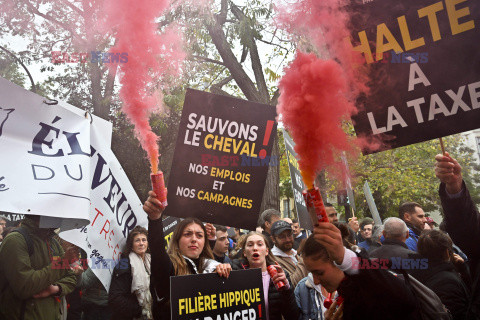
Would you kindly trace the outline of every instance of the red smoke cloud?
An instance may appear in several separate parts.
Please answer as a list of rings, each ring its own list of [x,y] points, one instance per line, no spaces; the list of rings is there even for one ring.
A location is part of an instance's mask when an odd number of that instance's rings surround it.
[[[323,167],[334,164],[341,150],[350,150],[351,145],[347,136],[341,128],[341,123],[356,110],[353,105],[345,96],[348,85],[345,77],[339,64],[332,60],[320,60],[313,54],[306,54],[299,52],[296,58],[287,69],[279,85],[281,92],[277,109],[277,113],[282,114],[282,120],[295,142],[295,150],[299,156],[299,165],[304,181],[309,189],[313,186],[316,172]]]
[[[317,54],[306,54],[299,51],[295,59],[289,66],[279,84],[281,94],[277,108],[277,113],[282,115],[282,120],[296,144],[295,149],[299,156],[299,166],[308,189],[313,187],[316,173],[325,167],[334,165],[338,167],[338,159],[342,151],[351,151],[353,146],[349,138],[342,129],[342,122],[357,112],[353,100],[357,94],[366,90],[365,81],[362,71],[353,61],[362,61],[358,57],[359,53],[354,52],[348,38],[350,34],[347,26],[349,17],[345,9],[346,0],[300,0],[279,9],[278,21],[283,28],[299,39],[299,47],[305,47],[306,40]]]
[[[152,172],[156,173],[158,169],[158,159],[159,155],[157,142],[158,138],[156,134],[152,132],[149,122],[150,113],[160,110],[163,102],[161,90],[166,88],[166,83],[173,79],[178,79],[185,54],[181,48],[182,43],[181,34],[175,27],[170,27],[163,34],[159,34],[158,25],[155,20],[163,15],[170,4],[170,0],[146,0],[139,3],[134,3],[129,0],[121,0],[115,1],[111,0],[106,2],[105,8],[107,29],[115,31],[116,45],[109,51],[119,53],[128,53],[128,62],[119,64],[121,89],[120,96],[123,102],[123,111],[134,125],[136,134],[140,141],[143,148],[147,151],[151,164]],[[110,64],[110,67],[116,68],[117,64]],[[161,87],[157,87],[157,83],[161,83]]]

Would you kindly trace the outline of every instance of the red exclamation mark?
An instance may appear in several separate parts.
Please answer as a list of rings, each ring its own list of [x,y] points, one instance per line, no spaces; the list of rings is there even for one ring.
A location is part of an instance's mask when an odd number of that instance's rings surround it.
[[[269,141],[272,129],[273,129],[274,121],[268,119],[267,124],[264,138],[263,143],[264,146],[268,145],[268,141]],[[266,157],[266,151],[265,149],[261,149],[259,152],[259,156],[262,160],[263,159]]]
[[[262,312],[261,304],[258,305],[259,313],[259,318],[260,320],[262,318],[262,314],[261,310]]]

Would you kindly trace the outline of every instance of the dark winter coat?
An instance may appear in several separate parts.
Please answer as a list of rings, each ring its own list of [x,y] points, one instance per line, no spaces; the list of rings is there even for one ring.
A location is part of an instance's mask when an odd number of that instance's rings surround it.
[[[467,286],[471,287],[471,298],[469,310],[469,317],[473,318],[480,317],[480,215],[475,205],[472,200],[465,183],[463,183],[462,192],[459,198],[451,198],[446,194],[445,184],[441,183],[439,191],[446,224],[446,229],[455,244],[468,256],[471,275],[473,283],[467,283]]]
[[[382,320],[391,320],[395,319],[402,320],[406,319],[413,320],[419,319],[417,311],[417,303],[412,291],[407,286],[404,281],[389,271],[382,269],[361,269],[358,274],[346,276],[339,286],[337,291],[344,299],[344,309],[343,320],[357,319]],[[362,256],[361,258],[367,258]]]
[[[449,262],[433,263],[429,261],[428,269],[422,270],[417,270],[411,274],[426,286],[436,293],[452,315],[454,320],[462,320],[466,319],[469,297],[469,293],[467,288],[455,270],[453,265]]]
[[[0,319],[6,319],[11,320],[20,319],[21,305],[25,302],[25,320],[56,320],[61,318],[62,307],[60,299],[54,296],[36,299],[32,296],[54,284],[58,285],[61,289],[61,298],[74,290],[77,282],[75,275],[64,262],[64,251],[54,236],[53,232],[47,233],[47,229],[39,229],[31,219],[27,218],[22,222],[22,228],[24,228],[32,241],[33,255],[29,255],[26,241],[23,235],[17,232],[11,232],[3,241],[0,247],[0,300]],[[58,262],[52,263],[54,257],[62,257]]]
[[[112,279],[109,291],[109,306],[112,312],[112,319],[129,320],[142,316],[142,309],[135,294],[131,292],[132,280],[132,272],[128,255],[122,255],[121,259],[115,268],[112,275]]]
[[[300,310],[297,305],[294,293],[294,288],[291,282],[289,274],[285,271],[287,279],[290,284],[290,288],[285,290],[279,291],[276,288],[272,280],[270,279],[269,289],[268,294],[269,316],[269,320],[281,320],[282,318],[285,320],[298,320],[300,315]],[[247,263],[245,263],[244,259],[237,259],[232,261],[232,270],[238,270],[247,269],[249,268]]]
[[[401,260],[406,259],[418,259],[419,257],[417,253],[408,249],[407,245],[403,242],[398,240],[389,239],[385,239],[382,246],[376,249],[372,250],[369,254],[370,257],[375,258],[382,259],[386,259],[390,260],[388,265],[391,269],[392,262],[392,258]]]

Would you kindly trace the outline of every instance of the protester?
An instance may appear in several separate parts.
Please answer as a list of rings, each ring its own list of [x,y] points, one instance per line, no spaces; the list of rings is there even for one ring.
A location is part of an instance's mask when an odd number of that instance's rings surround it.
[[[107,320],[111,318],[112,313],[109,307],[109,294],[105,289],[101,282],[93,272],[92,269],[88,268],[82,274],[77,285],[81,290],[81,310],[83,310],[83,316],[82,320]],[[125,317],[121,317],[118,319],[125,319]],[[137,305],[135,302],[131,305]],[[128,306],[120,306],[124,308]]]
[[[312,273],[315,283],[320,283],[327,291],[332,293],[337,290],[340,296],[344,299],[343,306],[343,320],[358,319],[419,319],[415,297],[403,280],[383,269],[360,269],[353,268],[353,259],[358,258],[354,252],[344,247],[340,230],[331,223],[320,223],[314,227],[314,234],[306,240],[302,253],[307,270]]]
[[[360,226],[362,232],[362,236],[365,240],[359,243],[358,244],[359,247],[364,249],[369,252],[381,246],[379,238],[375,236],[376,237],[373,236],[374,226],[373,224],[366,224],[366,221],[362,221],[361,225]]]
[[[383,234],[385,238],[382,246],[370,252],[370,257],[381,259],[386,259],[389,261],[388,266],[392,267],[392,259],[399,259],[400,261],[399,265],[402,265],[400,260],[407,259],[411,259],[416,258],[416,252],[409,250],[405,242],[409,235],[409,229],[403,220],[395,217],[390,217],[385,220]]]
[[[26,215],[20,231],[16,230],[12,232],[5,238],[0,247],[0,288],[2,292],[0,296],[0,319],[20,319],[22,314],[24,319],[47,320],[58,319],[67,312],[63,307],[64,297],[75,289],[77,280],[73,271],[68,266],[63,268],[63,259],[70,261],[69,257],[64,255],[64,251],[56,239],[53,229],[39,228],[40,216]]]
[[[147,252],[149,244],[147,239],[148,233],[146,229],[137,225],[129,234],[120,261],[115,268],[113,273],[108,297],[110,309],[113,313],[112,319],[135,319],[143,317],[145,319],[153,319],[152,312],[152,297],[149,289],[150,285],[151,263],[151,255]]]
[[[228,258],[229,243],[227,231],[227,228],[223,226],[217,225],[215,226],[216,230],[216,238],[215,243],[212,250],[215,260],[221,263],[231,263],[231,261],[229,257]]]
[[[430,230],[436,229],[434,228],[438,226],[438,224],[433,220],[434,219],[430,217],[426,217],[426,223],[424,225],[424,229],[432,229]]]
[[[293,248],[294,239],[293,238],[293,233],[291,225],[285,221],[281,220],[274,223],[271,228],[272,238],[274,245],[271,251],[274,256],[275,261],[285,270],[288,272],[291,278],[292,285],[295,287],[300,280],[307,276],[308,273],[302,259]]]
[[[446,229],[453,241],[468,257],[468,261],[473,282],[471,290],[472,296],[467,316],[480,318],[480,215],[476,206],[473,202],[468,189],[462,177],[462,169],[458,162],[447,153],[444,155],[439,154],[435,158],[436,162],[435,171],[436,176],[441,181],[439,192],[443,210]]]
[[[358,218],[354,216],[348,219],[348,225],[353,232],[353,235],[355,240],[354,244],[358,244],[360,242],[365,240],[360,236],[360,226],[358,220]]]
[[[324,319],[323,315],[327,310],[324,305],[324,301],[326,300],[329,295],[328,291],[323,287],[322,287],[320,283],[315,281],[312,274],[308,272],[308,276],[304,278],[299,282],[294,291],[296,302],[301,311],[301,315],[300,320],[306,320],[317,319],[322,320]]]
[[[343,246],[353,251],[357,250],[358,246],[355,245],[355,240],[354,236],[353,231],[346,223],[342,222],[335,222],[337,223],[333,223],[340,231],[342,236]]]
[[[273,242],[271,239],[270,234],[270,230],[273,223],[279,220],[281,220],[281,215],[279,211],[275,209],[267,209],[261,213],[259,220],[259,226],[261,226],[263,230],[263,234],[264,234],[268,242],[269,243],[267,243],[270,249],[273,247]]]
[[[364,226],[369,225],[369,224],[372,225],[372,232],[373,230],[373,225],[375,224],[373,219],[369,217],[368,217],[361,219],[359,226],[359,233],[357,237],[357,244],[359,244],[361,242],[365,241],[364,234]]]
[[[292,222],[292,227],[294,239],[294,243],[293,248],[297,251],[299,247],[302,240],[307,238],[305,230],[301,230],[299,223],[297,219],[293,219]]]
[[[233,261],[234,269],[238,269],[261,268],[265,302],[265,306],[267,315],[266,320],[273,320],[282,319],[289,320],[297,320],[299,316],[299,310],[295,301],[294,292],[294,288],[289,279],[290,278],[280,266],[276,264],[267,245],[267,241],[264,235],[256,232],[251,232],[246,237],[242,247],[244,258]],[[271,278],[267,270],[269,265],[274,265],[277,270],[277,274]],[[281,281],[287,286],[287,289],[281,290],[276,289],[275,284]]]
[[[448,235],[438,230],[427,230],[422,233],[418,240],[418,253],[424,258],[428,259],[428,269],[413,270],[414,277],[435,292],[452,315],[454,320],[466,318],[470,296],[467,286],[464,284],[459,275],[455,270],[453,263],[453,256],[452,241]]]
[[[3,233],[7,226],[7,224],[9,220],[6,216],[2,215],[0,215],[0,244],[3,240]]]
[[[148,241],[151,245],[152,264],[151,267],[152,296],[154,300],[153,309],[154,319],[170,319],[170,276],[215,272],[221,276],[228,277],[231,270],[230,264],[221,264],[214,260],[213,254],[210,247],[206,242],[206,238],[207,232],[202,222],[194,218],[186,218],[179,223],[174,231],[169,244],[168,253],[165,249],[165,240],[163,230],[162,215],[164,208],[153,191],[149,191],[149,196],[143,207],[144,211],[148,214],[149,228]]]
[[[419,204],[415,202],[406,202],[399,206],[399,218],[403,220],[406,224],[409,229],[409,237],[406,241],[407,247],[411,250],[417,252],[417,244],[418,238],[423,230],[425,225],[427,221],[425,214],[423,210]]]
[[[282,220],[290,224],[291,226],[293,223],[292,219],[288,218],[290,217],[285,217],[283,218],[282,219]]]
[[[338,222],[338,214],[335,208],[332,204],[328,203],[325,203],[325,208],[329,222],[331,223]]]

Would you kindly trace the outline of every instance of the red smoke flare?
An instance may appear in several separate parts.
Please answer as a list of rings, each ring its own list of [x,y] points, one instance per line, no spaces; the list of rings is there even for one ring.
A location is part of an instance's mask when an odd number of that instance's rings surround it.
[[[149,122],[150,113],[161,110],[162,100],[161,89],[165,89],[167,81],[179,77],[182,62],[185,56],[180,47],[182,43],[181,33],[172,26],[160,36],[158,29],[158,25],[154,20],[162,16],[170,4],[170,0],[146,0],[139,3],[134,3],[129,0],[121,0],[115,1],[111,0],[106,3],[105,9],[106,13],[106,24],[110,30],[115,30],[116,44],[110,51],[117,53],[128,53],[128,62],[119,64],[120,72],[120,81],[122,85],[120,96],[123,102],[123,111],[135,126],[135,132],[143,148],[147,151],[151,164],[152,173],[156,173],[158,169],[158,159],[159,155],[157,142],[158,138],[156,134],[152,132]],[[117,64],[109,64],[109,67],[117,68]],[[161,83],[162,88],[157,88],[156,83]]]
[[[361,53],[353,51],[349,40],[350,32],[347,27],[349,20],[349,16],[346,10],[348,0],[298,0],[279,8],[278,23],[298,40],[298,46],[312,50],[317,54],[306,54],[299,51],[295,59],[286,70],[286,72],[279,85],[281,94],[277,108],[277,113],[282,115],[282,120],[296,144],[295,149],[299,156],[299,164],[306,187],[312,189],[317,172],[328,166],[335,166],[337,170],[332,170],[332,174],[341,172],[338,159],[342,151],[351,151],[353,147],[349,138],[342,129],[342,123],[357,111],[352,100],[361,92],[366,92],[366,78],[363,67],[359,67],[358,61],[361,61]],[[304,45],[308,42],[309,46]]]
[[[304,181],[308,188],[312,188],[316,173],[323,167],[334,164],[341,150],[350,150],[351,146],[346,135],[341,127],[342,121],[355,112],[355,107],[346,97],[348,87],[346,79],[339,64],[332,60],[320,60],[313,54],[306,54],[299,52],[296,58],[287,69],[279,84],[281,93],[276,113],[282,114],[282,120],[295,142],[295,150],[299,155],[299,165]]]

